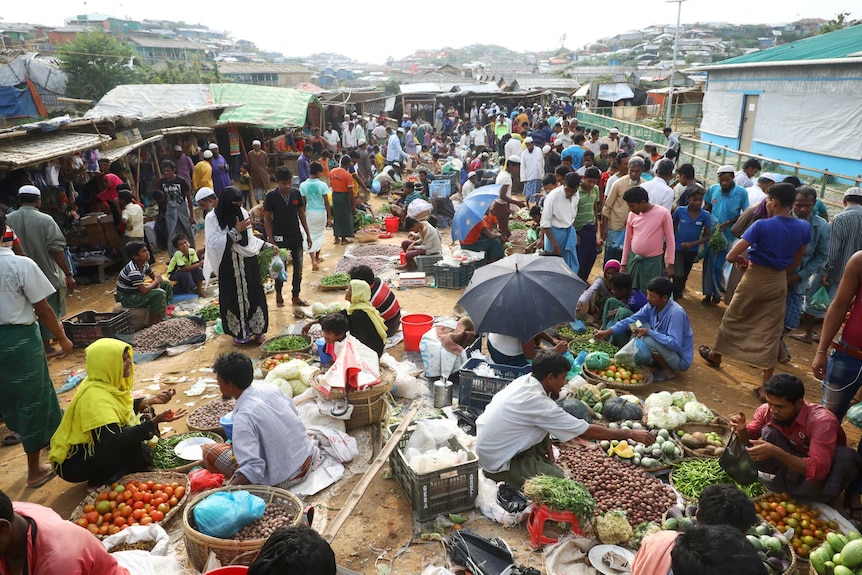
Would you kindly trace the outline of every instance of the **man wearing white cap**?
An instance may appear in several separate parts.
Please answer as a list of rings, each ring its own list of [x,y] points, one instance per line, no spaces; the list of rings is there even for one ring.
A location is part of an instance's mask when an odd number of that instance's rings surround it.
[[[347,128],[342,132],[341,139],[341,143],[342,147],[345,152],[351,150],[356,147],[357,140],[355,130],[355,126],[352,121],[347,123]]]
[[[191,186],[192,184],[192,175],[194,168],[194,163],[190,156],[185,153],[181,145],[176,145],[173,147],[174,155],[174,160],[177,167],[177,175],[182,178]]]
[[[461,191],[461,196],[462,200],[467,198],[474,190],[476,185],[477,179],[477,172],[473,171],[468,173],[468,177],[466,181],[462,184]]]
[[[734,240],[731,228],[745,209],[749,207],[747,191],[734,182],[735,171],[733,165],[724,165],[717,169],[718,183],[711,186],[704,197],[704,209],[711,212],[713,220],[721,231],[725,246],[719,250],[714,250],[709,243],[705,246],[703,272],[703,289],[704,297],[701,303],[708,304],[717,304],[721,298],[721,289],[723,282],[723,272],[729,247]]]
[[[619,128],[613,127],[610,131],[608,136],[602,138],[601,142],[608,145],[608,151],[609,153],[617,151],[619,146]]]
[[[767,192],[772,185],[777,182],[778,178],[775,174],[769,173],[763,173],[754,184],[746,188],[748,195],[749,203],[749,207],[755,206],[767,197]]]
[[[329,148],[332,152],[336,152],[338,149],[340,138],[338,132],[334,129],[332,124],[328,122],[327,126],[327,130],[324,130],[323,137],[326,141]]]
[[[541,182],[544,175],[544,158],[541,150],[534,145],[533,138],[528,136],[524,141],[526,147],[521,154],[520,175],[520,180],[523,185],[523,192],[527,201],[527,206],[541,190]]]
[[[404,129],[400,127],[389,138],[387,143],[386,158],[387,164],[392,165],[396,163],[402,163],[407,160],[407,156],[402,149],[400,137],[404,134]]]
[[[56,291],[45,299],[58,318],[66,316],[66,302],[67,290],[70,292],[77,286],[65,256],[66,240],[61,230],[53,218],[39,210],[41,203],[41,190],[33,185],[25,185],[18,190],[18,198],[21,205],[20,209],[8,215],[8,225],[17,235],[25,253],[36,263]],[[49,358],[63,354],[49,343],[54,334],[45,326],[40,324],[41,333],[45,352]]]
[[[249,171],[251,178],[251,185],[256,203],[261,203],[265,196],[270,179],[268,169],[268,156],[266,152],[261,149],[261,142],[258,140],[253,140],[252,145],[252,149],[248,154]]]
[[[487,134],[485,126],[480,123],[475,125],[474,129],[470,134],[470,139],[473,149],[476,154],[480,154],[485,151],[487,144]]]
[[[491,214],[497,218],[498,223],[498,227],[506,242],[511,234],[508,224],[510,214],[510,203],[522,208],[526,207],[526,203],[515,199],[510,196],[513,186],[513,176],[520,172],[521,157],[517,155],[509,157],[505,168],[497,176],[495,183],[500,186],[499,195],[490,208]]]
[[[205,236],[203,253],[205,253],[207,242],[217,234],[227,232],[219,227],[215,210],[218,205],[218,198],[211,188],[205,187],[198,190],[195,195],[195,201],[201,207],[205,214],[204,221],[204,232]],[[202,269],[204,278],[204,284],[207,285],[211,275],[215,273],[217,276],[217,271],[213,266],[217,266],[219,262],[213,262],[211,258],[204,258],[204,264]]]
[[[194,190],[197,190],[204,187],[214,189],[213,180],[212,161],[213,155],[210,150],[205,150],[203,153],[203,160],[195,164],[192,177],[192,186]]]
[[[214,142],[209,144],[209,151],[213,154],[211,163],[212,171],[213,188],[216,194],[220,195],[223,190],[232,184],[229,165],[224,157],[219,152],[219,146]]]

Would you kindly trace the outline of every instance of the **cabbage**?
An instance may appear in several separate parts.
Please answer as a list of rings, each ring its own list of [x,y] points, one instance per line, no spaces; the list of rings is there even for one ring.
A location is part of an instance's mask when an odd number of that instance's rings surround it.
[[[648,410],[652,408],[665,408],[673,405],[673,399],[671,393],[666,391],[661,391],[650,394],[646,399],[644,403],[645,406]]]
[[[342,307],[341,303],[337,302],[332,302],[334,303],[329,304],[326,309],[326,313],[336,313],[341,311]]]
[[[325,315],[327,312],[327,306],[320,302],[315,302],[311,308],[312,313],[314,317]]]
[[[669,429],[674,429],[682,424],[686,423],[687,419],[685,413],[677,407],[671,405],[667,407],[653,407],[648,409],[647,418],[647,425],[652,428]]]
[[[292,398],[299,395],[309,388],[308,384],[299,379],[295,379],[287,382],[292,389]]]
[[[684,410],[686,418],[689,422],[702,423],[707,423],[711,421],[713,417],[713,413],[708,407],[701,403],[696,401],[692,401],[685,404]]]
[[[672,404],[679,408],[683,409],[686,404],[691,401],[696,401],[696,397],[694,393],[686,391],[677,391],[672,393]]]
[[[278,387],[280,391],[289,397],[293,397],[294,395],[292,387],[288,381],[282,378],[273,378],[270,382]]]
[[[270,374],[274,378],[281,378],[288,380],[297,379],[299,376],[298,366],[295,364],[296,360],[291,360],[291,361],[279,364],[272,369],[268,375],[267,380]]]

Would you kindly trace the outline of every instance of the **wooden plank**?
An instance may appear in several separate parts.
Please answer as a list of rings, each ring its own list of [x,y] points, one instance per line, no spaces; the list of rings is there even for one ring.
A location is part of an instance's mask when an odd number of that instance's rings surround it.
[[[358,503],[366,490],[388,459],[389,454],[397,447],[399,441],[421,406],[421,400],[416,399],[410,406],[401,423],[378,454],[373,463],[353,489],[339,512],[327,526],[322,535],[327,542],[331,543]]]

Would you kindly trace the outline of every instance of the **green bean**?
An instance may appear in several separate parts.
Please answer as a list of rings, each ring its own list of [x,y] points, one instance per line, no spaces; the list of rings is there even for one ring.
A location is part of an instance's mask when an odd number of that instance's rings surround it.
[[[296,351],[307,348],[309,346],[309,342],[305,337],[296,335],[286,335],[274,338],[268,341],[264,345],[264,350],[269,351]]]
[[[165,438],[161,438],[153,449],[154,468],[159,469],[169,469],[179,467],[188,463],[188,461],[182,459],[177,456],[174,451],[175,447],[183,440],[191,438],[200,437],[211,438],[212,434],[201,432],[190,432],[186,433],[178,434]]]
[[[342,286],[350,283],[350,275],[343,273],[336,273],[325,277],[320,280],[320,285],[327,286]]]
[[[702,459],[689,459],[681,462],[675,466],[672,473],[673,485],[683,496],[690,500],[697,500],[707,486],[720,483],[732,483],[750,497],[756,497],[764,494],[765,490],[759,481],[746,486],[735,481],[721,468],[719,460],[713,459],[708,460]]]

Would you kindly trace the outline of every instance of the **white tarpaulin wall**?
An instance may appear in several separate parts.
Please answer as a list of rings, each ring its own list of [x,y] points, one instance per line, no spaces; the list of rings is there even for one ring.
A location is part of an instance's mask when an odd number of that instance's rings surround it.
[[[223,108],[227,105],[214,106],[209,84],[149,85],[120,85],[110,91],[91,109],[83,116],[88,119],[98,119],[117,116],[132,118],[144,121],[162,118],[171,118],[200,111],[209,108]]]
[[[753,136],[754,141],[831,156],[856,160],[862,159],[862,139],[858,138],[862,130],[862,97],[825,94],[787,94],[765,93],[760,95]],[[840,130],[828,129],[828,126],[841,126]]]
[[[703,103],[703,119],[701,125],[701,130],[708,133],[735,139],[739,137],[741,122],[741,118],[744,95],[739,93],[707,91],[704,96]]]

